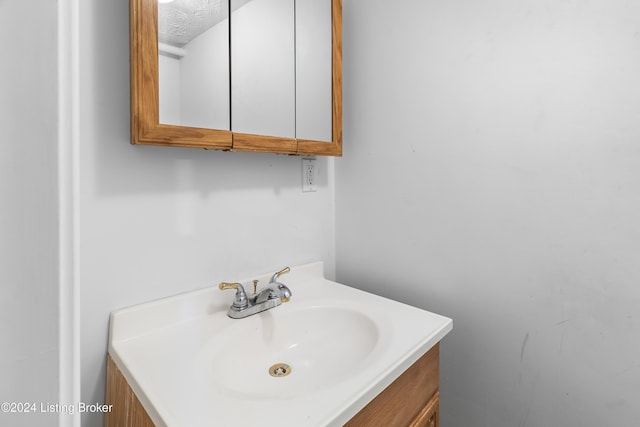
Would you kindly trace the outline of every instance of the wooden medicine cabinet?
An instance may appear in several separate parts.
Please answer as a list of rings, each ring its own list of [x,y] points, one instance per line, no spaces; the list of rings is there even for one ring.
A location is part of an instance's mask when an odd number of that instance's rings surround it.
[[[131,108],[131,144],[175,146],[225,150],[266,152],[288,154],[341,156],[342,152],[342,0],[130,0]]]

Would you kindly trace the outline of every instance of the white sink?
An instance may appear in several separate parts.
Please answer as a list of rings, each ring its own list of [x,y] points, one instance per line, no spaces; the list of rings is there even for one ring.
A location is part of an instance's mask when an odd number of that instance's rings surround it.
[[[329,306],[299,304],[279,313],[273,312],[236,321],[227,329],[209,340],[198,356],[197,363],[211,383],[236,394],[243,399],[288,399],[324,388],[335,386],[360,370],[365,369],[379,347],[380,335],[377,325],[369,316],[354,309]],[[280,363],[288,366],[282,376],[272,376],[269,368]]]
[[[292,301],[244,319],[230,319],[225,315],[233,294],[219,291],[215,286],[115,312],[111,319],[109,352],[154,422],[159,426],[208,426],[213,425],[254,426],[309,426],[342,425],[452,329],[452,321],[444,317],[326,280],[322,275],[322,262],[294,268],[280,279],[292,290]],[[274,365],[282,368],[273,377],[270,372]],[[267,274],[260,281],[266,284]]]

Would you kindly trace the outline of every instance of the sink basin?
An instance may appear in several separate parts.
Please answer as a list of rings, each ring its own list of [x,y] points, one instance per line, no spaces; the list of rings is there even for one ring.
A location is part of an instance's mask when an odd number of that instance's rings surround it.
[[[243,399],[288,399],[304,393],[311,393],[321,388],[334,387],[360,370],[365,369],[380,340],[378,326],[369,316],[354,309],[326,306],[301,307],[293,305],[291,310],[282,310],[282,313],[268,312],[261,316],[254,316],[235,322],[222,333],[211,339],[198,355],[197,362],[203,372],[212,382]],[[289,367],[279,375],[270,373],[270,367],[277,364],[285,364]]]
[[[156,426],[252,426],[257,425],[298,426],[341,426],[453,329],[451,319],[352,288],[323,278],[322,262],[293,268],[283,280],[294,292],[290,302],[243,319],[231,319],[226,315],[231,299],[228,293],[220,292],[215,286],[121,310],[111,314],[109,353]],[[270,275],[264,275],[259,281],[265,284]]]

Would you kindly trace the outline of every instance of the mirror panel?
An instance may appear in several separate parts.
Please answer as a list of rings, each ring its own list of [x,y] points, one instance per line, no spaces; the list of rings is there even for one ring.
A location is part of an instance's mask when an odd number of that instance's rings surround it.
[[[231,128],[233,132],[291,138],[295,138],[295,99],[294,0],[252,0],[237,8],[237,0],[231,0],[232,9],[231,26],[231,97],[232,119]]]
[[[161,123],[215,129],[230,129],[229,64],[229,9],[227,0],[174,0],[168,3],[158,2],[158,56],[159,92],[159,119]]]
[[[296,42],[296,137],[302,139],[331,142],[332,138],[332,35],[331,29],[332,15],[332,0],[295,0]]]

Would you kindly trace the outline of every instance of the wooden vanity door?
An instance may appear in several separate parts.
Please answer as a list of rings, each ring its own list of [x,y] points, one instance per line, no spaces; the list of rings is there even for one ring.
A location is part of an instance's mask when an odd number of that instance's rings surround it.
[[[436,393],[428,404],[423,409],[417,417],[411,422],[410,427],[439,427],[439,392]]]

